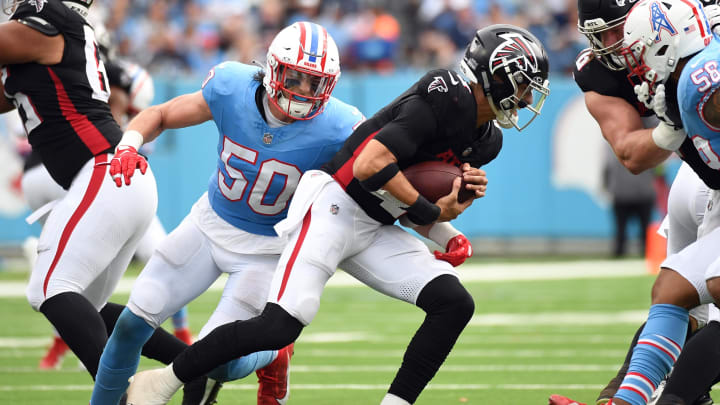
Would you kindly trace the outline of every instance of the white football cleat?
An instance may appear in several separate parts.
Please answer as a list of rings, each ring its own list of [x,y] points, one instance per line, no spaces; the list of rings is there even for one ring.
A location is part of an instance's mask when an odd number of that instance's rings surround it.
[[[127,390],[127,405],[164,405],[168,403],[176,391],[182,386],[182,382],[173,374],[172,364],[164,368],[144,371],[136,374],[129,379],[130,384]]]
[[[664,390],[667,380],[668,376],[659,383],[657,388],[656,389],[653,393],[648,403],[648,405],[655,405],[660,398]]]

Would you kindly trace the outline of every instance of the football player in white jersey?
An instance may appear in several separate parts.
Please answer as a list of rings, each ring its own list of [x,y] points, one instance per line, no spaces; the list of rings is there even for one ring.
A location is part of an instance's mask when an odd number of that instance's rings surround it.
[[[163,104],[146,109],[130,122],[125,136],[134,138],[134,148],[152,140],[165,129],[186,127],[213,120],[217,128],[217,166],[211,176],[208,191],[196,203],[187,217],[157,249],[134,285],[127,308],[122,314],[102,356],[91,404],[102,405],[116,403],[128,385],[128,379],[136,370],[142,345],[157,327],[174,312],[206,290],[223,272],[229,275],[220,303],[200,333],[203,337],[219,325],[257,316],[265,305],[276,264],[288,239],[278,237],[272,226],[287,216],[288,205],[303,172],[317,168],[333,156],[364,117],[357,109],[330,96],[340,75],[339,53],[333,39],[321,25],[300,21],[279,32],[270,45],[264,69],[236,62],[225,62],[212,69],[198,92],[179,96]],[[220,381],[240,378],[256,370],[260,379],[258,405],[285,404],[288,396],[288,366],[294,345],[290,344],[281,350],[262,352],[240,358],[209,376]],[[120,168],[126,184],[130,183],[134,165],[125,171],[124,160]],[[206,397],[201,403],[213,401]]]

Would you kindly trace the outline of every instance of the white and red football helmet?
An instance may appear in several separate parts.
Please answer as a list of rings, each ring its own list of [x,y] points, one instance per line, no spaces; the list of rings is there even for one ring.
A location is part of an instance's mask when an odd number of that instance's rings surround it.
[[[131,82],[128,94],[129,96],[128,115],[133,116],[143,110],[151,106],[154,96],[154,85],[152,77],[145,69],[138,65],[130,62],[121,61],[125,71],[131,79]]]
[[[263,82],[270,101],[281,109],[283,113],[296,120],[306,120],[317,116],[323,109],[330,97],[340,75],[339,54],[336,44],[324,27],[310,22],[297,22],[281,30],[275,37],[269,47]]]
[[[625,21],[623,48],[620,53],[625,59],[627,68],[630,72],[629,79],[633,76],[648,82],[652,94],[657,85],[666,81],[675,70],[679,60],[697,53],[709,44],[712,38],[710,25],[700,2],[696,0],[642,0],[631,9]]]

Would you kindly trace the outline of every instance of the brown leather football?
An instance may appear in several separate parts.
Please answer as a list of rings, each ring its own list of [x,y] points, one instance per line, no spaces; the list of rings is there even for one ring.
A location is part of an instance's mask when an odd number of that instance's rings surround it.
[[[463,171],[458,167],[444,162],[436,161],[429,161],[416,164],[406,168],[403,173],[416,190],[427,199],[434,203],[440,198],[448,194],[452,191],[452,185],[455,178],[461,176]],[[473,192],[465,189],[464,181],[458,194],[458,201],[462,203],[473,196]]]

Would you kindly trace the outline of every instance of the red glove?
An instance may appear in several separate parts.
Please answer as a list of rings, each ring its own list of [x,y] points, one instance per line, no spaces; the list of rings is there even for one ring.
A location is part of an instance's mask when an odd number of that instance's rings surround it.
[[[433,251],[436,259],[445,261],[456,267],[465,262],[466,259],[472,256],[473,252],[471,243],[464,235],[460,234],[450,239],[446,247],[446,254],[439,251]]]
[[[136,168],[139,168],[142,174],[145,174],[148,166],[147,162],[143,156],[139,154],[134,146],[120,145],[116,149],[115,154],[110,163],[110,174],[118,187],[121,187],[122,183],[122,178],[124,175],[125,181],[125,185],[130,185],[130,179],[133,175]]]

